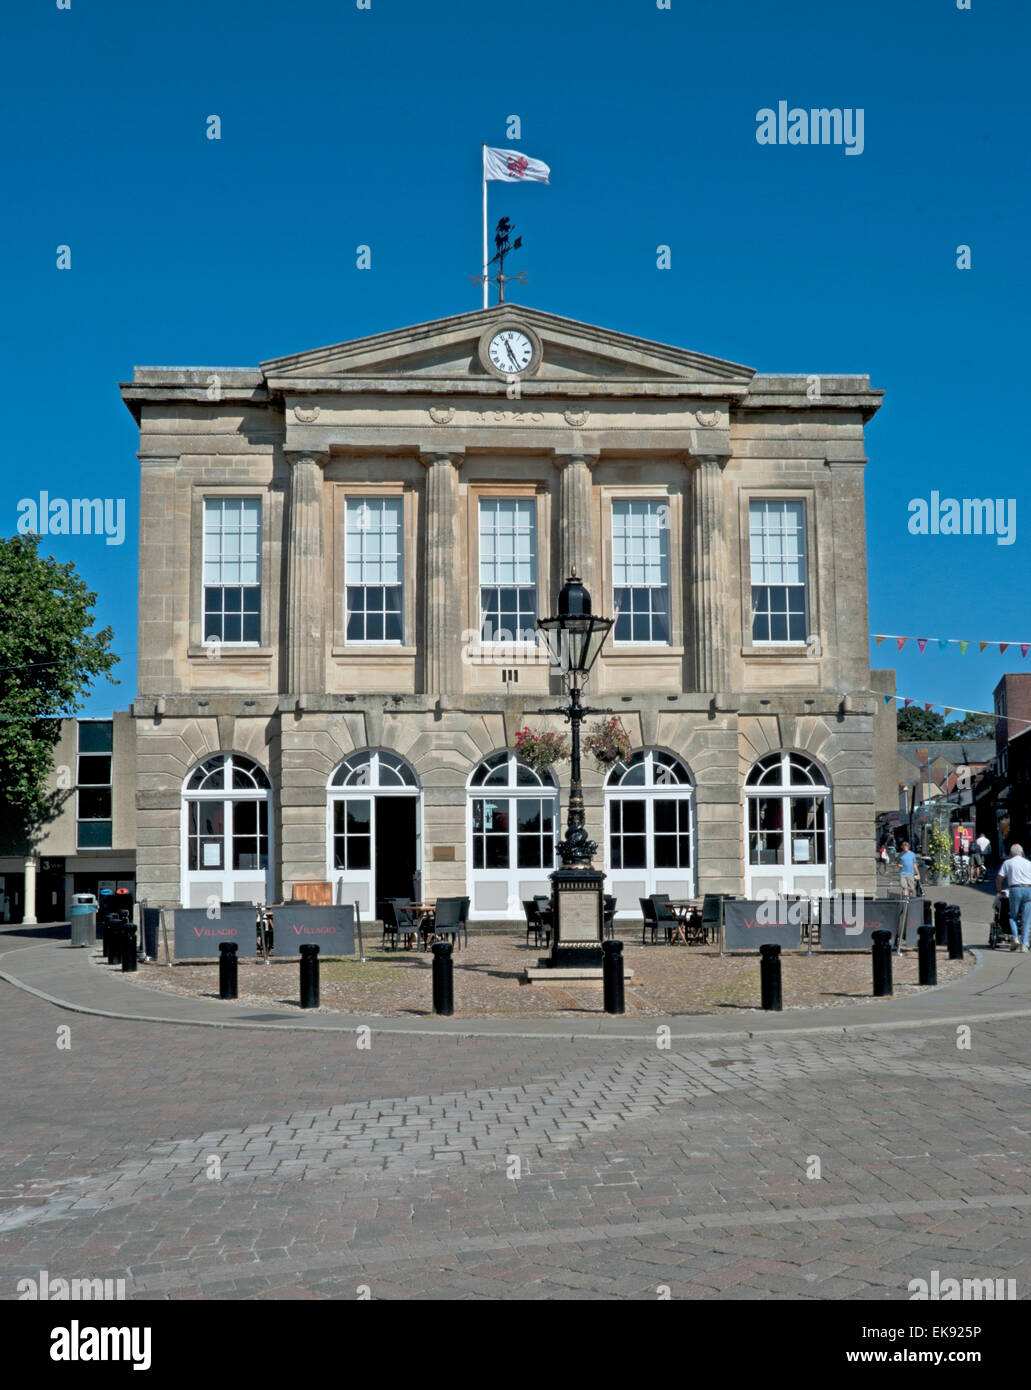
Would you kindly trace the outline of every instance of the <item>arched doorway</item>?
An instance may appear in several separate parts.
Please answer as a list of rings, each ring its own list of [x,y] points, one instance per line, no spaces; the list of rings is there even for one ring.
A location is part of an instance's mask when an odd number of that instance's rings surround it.
[[[759,893],[827,893],[833,889],[830,800],[830,785],[825,773],[812,759],[800,753],[786,750],[767,755],[755,763],[745,779],[746,895],[752,899]]]
[[[539,773],[510,752],[504,751],[490,755],[475,768],[468,782],[467,854],[470,919],[521,919],[523,901],[539,894],[551,894],[549,875],[554,866],[555,843],[558,826],[558,793],[552,773]]]
[[[401,756],[387,751],[363,750],[346,757],[333,772],[328,784],[327,849],[327,876],[333,884],[334,902],[358,902],[361,913],[373,916],[376,901],[385,897],[413,897],[413,876],[421,871],[421,789],[415,770]]]
[[[667,893],[672,899],[694,897],[696,881],[694,843],[694,788],[688,768],[677,756],[657,748],[635,751],[627,761],[616,764],[609,773],[605,785],[606,866],[610,890],[617,898],[617,912],[639,917],[639,898],[655,893]]]
[[[236,753],[220,753],[207,758],[189,774],[183,786],[181,903],[188,907],[205,907],[213,897],[221,902],[240,901],[267,902],[272,898],[270,824],[271,783],[265,771],[253,759]]]

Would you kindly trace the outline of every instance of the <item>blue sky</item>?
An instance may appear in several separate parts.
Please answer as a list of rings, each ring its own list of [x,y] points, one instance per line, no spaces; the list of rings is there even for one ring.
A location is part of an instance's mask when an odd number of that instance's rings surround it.
[[[506,146],[506,118],[521,117],[520,149],[552,165],[551,187],[491,185],[491,221],[507,212],[527,246],[509,265],[531,275],[514,297],[539,308],[778,372],[864,372],[888,394],[867,435],[871,631],[974,639],[968,652],[870,647],[874,665],[897,665],[900,692],[920,700],[990,709],[990,690],[1004,671],[1024,668],[1019,652],[977,654],[976,640],[1031,641],[1025,591],[1024,333],[1028,304],[1027,6],[1024,1],[870,0],[866,3],[705,0],[581,0],[488,7],[479,0],[373,0],[369,11],[348,0],[175,0],[72,0],[69,11],[42,0],[6,11],[2,88],[6,206],[1,221],[8,457],[0,481],[3,531],[14,532],[20,499],[37,495],[125,497],[128,537],[119,548],[91,536],[48,539],[100,591],[99,619],[115,627],[122,685],[98,687],[88,713],[126,706],[135,691],[136,430],[116,391],[135,365],[238,365],[479,307],[480,142]],[[910,536],[908,503],[935,490],[943,496],[1016,498],[1017,541],[1007,548],[984,536]],[[757,145],[756,112],[783,99],[791,106],[863,108],[866,148]],[[357,245],[372,246],[372,270],[355,268]],[[672,269],[656,270],[657,245],[672,247]],[[205,138],[208,115],[221,117],[221,141]],[[971,246],[972,269],[956,269],[958,245]],[[71,270],[55,268],[60,244],[71,246]]]

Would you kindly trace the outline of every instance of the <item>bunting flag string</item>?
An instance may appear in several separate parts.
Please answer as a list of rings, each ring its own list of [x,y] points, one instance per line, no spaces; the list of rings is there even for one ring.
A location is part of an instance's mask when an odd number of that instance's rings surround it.
[[[911,639],[915,642],[921,655],[930,643],[935,642],[939,650],[943,652],[951,645],[958,645],[961,655],[965,655],[968,647],[973,639],[938,638],[891,634],[872,634],[875,645],[879,645],[888,640],[895,640],[900,653]],[[1011,646],[1019,646],[1022,658],[1026,658],[1031,646],[1031,641],[1027,642],[1008,640],[984,640],[976,639],[979,652],[983,653],[990,647],[997,647],[1001,656]]]
[[[993,720],[994,722],[1007,721],[1011,724],[1019,724],[1031,727],[1031,720],[1010,715],[1000,715],[990,711],[966,709],[959,707],[941,705],[946,719],[951,713],[972,714]],[[869,690],[862,693],[881,697],[886,708],[893,700],[905,709],[919,703],[926,713],[935,709],[937,702],[918,701],[913,697],[907,697]]]

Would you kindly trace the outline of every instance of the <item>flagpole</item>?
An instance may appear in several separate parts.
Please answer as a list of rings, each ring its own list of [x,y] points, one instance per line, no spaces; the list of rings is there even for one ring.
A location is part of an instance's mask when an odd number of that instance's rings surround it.
[[[486,163],[486,142],[482,144],[482,170],[483,178],[482,201],[483,212],[482,221],[483,270],[483,309],[488,308],[488,217]]]

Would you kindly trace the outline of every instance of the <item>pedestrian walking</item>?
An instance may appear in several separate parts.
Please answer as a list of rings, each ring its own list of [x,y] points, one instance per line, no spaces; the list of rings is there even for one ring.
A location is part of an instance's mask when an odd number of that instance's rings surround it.
[[[899,857],[900,884],[904,898],[908,899],[916,896],[917,887],[920,877],[918,863],[908,841],[903,841],[902,852]]]
[[[986,875],[986,868],[988,855],[992,844],[983,831],[974,842],[972,849],[972,862],[977,872],[977,882],[983,881]]]
[[[1011,949],[1019,949],[1024,952],[1028,952],[1031,933],[1031,862],[1026,857],[1020,844],[1013,844],[1010,848],[1010,856],[1001,864],[997,877],[997,890],[1008,889],[1010,926],[1012,937]]]

